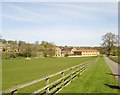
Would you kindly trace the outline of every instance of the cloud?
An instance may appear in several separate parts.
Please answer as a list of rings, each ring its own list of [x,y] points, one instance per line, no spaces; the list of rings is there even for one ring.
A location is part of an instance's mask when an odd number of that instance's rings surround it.
[[[32,16],[37,16],[38,14],[32,11],[22,7],[17,6],[13,4],[9,3],[8,6],[11,7],[17,11],[20,11],[22,13],[23,12],[27,14],[34,15]]]
[[[60,8],[61,10],[57,11],[59,12],[60,11],[62,13],[63,10],[63,15],[65,12],[64,11],[68,12],[65,14],[65,15],[69,12],[73,13],[74,15],[74,12],[79,14],[84,13],[84,14],[88,13],[86,14],[94,12],[95,13],[99,13],[100,15],[101,12],[106,14],[111,13],[109,14],[116,15],[113,13],[117,12],[118,6],[118,4],[117,3],[105,2],[107,3],[99,2],[100,3],[93,2],[95,3],[89,2],[88,3],[82,2],[84,3],[80,2],[76,2],[78,3],[74,2],[69,3],[71,2],[67,3],[42,3],[45,5],[53,6],[57,8]]]
[[[101,3],[97,3],[97,4],[92,3],[84,4],[84,2],[82,6],[82,3],[52,3],[33,3],[31,7],[35,7],[36,5],[40,4],[47,7],[47,6],[51,6],[52,7],[48,7],[46,10],[42,9],[44,10],[39,9],[39,11],[33,10],[35,9],[31,9],[28,7],[21,7],[20,5],[10,4],[12,3],[7,3],[7,7],[10,8],[8,7],[12,8],[11,11],[13,11],[13,14],[4,13],[4,9],[3,11],[4,15],[3,16],[7,17],[14,20],[23,21],[33,22],[42,21],[42,22],[45,21],[45,22],[48,21],[62,21],[60,20],[69,21],[73,19],[74,20],[80,19],[78,20],[91,20],[89,21],[95,20],[99,20],[97,21],[102,20],[100,19],[105,17],[101,17],[106,14],[109,15],[117,16],[117,8],[116,10],[110,6],[106,5],[108,6],[103,6],[103,9],[100,5],[101,5]],[[116,2],[114,5],[113,3],[113,6],[117,6]],[[28,5],[29,5],[29,3],[25,3]],[[39,7],[37,6],[36,8],[39,8],[40,6]],[[99,5],[100,6],[97,6],[95,5]]]
[[[54,20],[54,18],[46,16],[46,15],[35,12],[33,11],[35,10],[31,10],[23,7],[18,6],[14,4],[9,3],[5,3],[3,6],[3,12],[2,16],[7,18],[19,21],[32,22],[36,22],[38,20],[47,20],[45,21],[50,20]],[[4,7],[6,11],[6,9],[9,10],[8,8],[12,9],[8,12],[4,11]]]

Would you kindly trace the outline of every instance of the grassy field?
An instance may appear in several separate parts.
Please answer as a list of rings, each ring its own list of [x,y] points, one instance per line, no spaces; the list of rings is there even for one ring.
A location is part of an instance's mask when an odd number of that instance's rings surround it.
[[[60,93],[118,93],[118,88],[117,90],[118,86],[117,81],[114,76],[110,75],[111,73],[111,72],[108,66],[105,62],[103,58],[104,57],[101,57],[96,64],[95,64],[81,75],[81,76],[77,78],[71,83],[60,91]]]
[[[87,61],[95,59],[97,57],[81,57],[79,58],[37,58],[39,59],[35,58],[34,58],[30,60],[22,59],[15,59],[3,60],[2,65],[2,89],[4,90],[12,87],[16,85],[24,83],[37,79],[41,78],[47,75],[52,74],[54,73],[62,70],[73,66],[81,63]]]
[[[110,59],[118,63],[119,63],[118,60],[118,56],[109,56]]]

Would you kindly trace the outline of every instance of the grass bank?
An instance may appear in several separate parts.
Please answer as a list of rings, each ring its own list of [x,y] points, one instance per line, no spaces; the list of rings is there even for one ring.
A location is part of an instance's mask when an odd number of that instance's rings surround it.
[[[118,56],[109,56],[110,59],[120,64],[118,61]]]
[[[60,93],[118,93],[118,86],[117,81],[114,76],[110,75],[112,73],[108,66],[105,62],[103,58],[104,57],[100,57],[96,64],[95,64],[81,75],[81,76],[77,78],[71,83],[60,91]]]

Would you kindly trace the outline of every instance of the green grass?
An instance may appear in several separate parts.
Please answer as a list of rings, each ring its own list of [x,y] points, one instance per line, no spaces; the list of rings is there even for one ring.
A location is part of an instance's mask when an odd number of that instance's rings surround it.
[[[113,86],[118,86],[117,81],[114,76],[109,74],[110,72],[111,74],[111,71],[108,66],[105,62],[103,58],[104,57],[100,57],[96,64],[95,64],[82,74],[81,76],[77,78],[71,83],[60,91],[60,93],[118,93],[118,89],[117,89],[110,87],[110,85]]]
[[[2,60],[0,58],[0,91],[2,91],[2,61],[1,63]]]
[[[119,63],[118,60],[118,56],[109,56],[110,59],[118,63]]]
[[[73,66],[81,63],[86,61],[95,59],[97,57],[82,57],[80,58],[42,58],[36,59],[34,58],[30,60],[20,59],[16,59],[12,60],[12,59],[7,60],[3,60],[2,65],[2,89],[4,90],[12,87],[16,85],[21,84],[37,79],[47,76],[47,75],[55,73],[62,70]]]

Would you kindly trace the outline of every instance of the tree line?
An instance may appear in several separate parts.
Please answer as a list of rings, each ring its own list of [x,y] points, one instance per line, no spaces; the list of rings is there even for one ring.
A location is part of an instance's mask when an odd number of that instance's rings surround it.
[[[51,57],[55,55],[55,49],[56,45],[53,43],[48,42],[46,41],[42,41],[40,44],[37,40],[35,43],[28,43],[24,41],[16,41],[8,40],[8,41],[4,39],[1,39],[2,45],[2,56],[3,60],[4,58],[6,59],[20,57],[38,57],[36,56],[40,55],[44,57],[49,57],[47,56]]]

